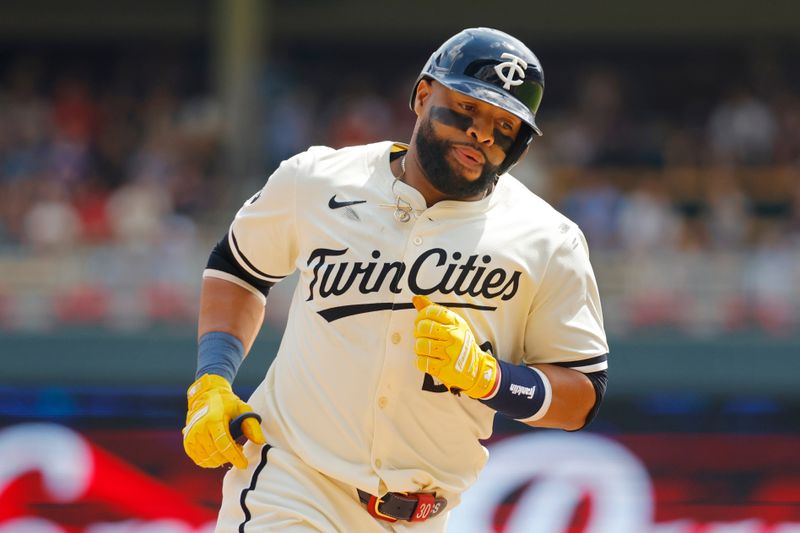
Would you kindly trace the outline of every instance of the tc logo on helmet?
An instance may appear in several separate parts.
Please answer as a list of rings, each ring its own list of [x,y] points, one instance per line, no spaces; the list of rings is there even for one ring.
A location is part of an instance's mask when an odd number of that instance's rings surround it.
[[[517,86],[523,83],[525,76],[525,71],[527,64],[523,59],[513,54],[506,52],[501,55],[501,59],[506,59],[507,61],[495,65],[494,69],[501,81],[504,82],[503,88],[508,91],[513,86]],[[514,79],[515,75],[519,75],[519,79]]]

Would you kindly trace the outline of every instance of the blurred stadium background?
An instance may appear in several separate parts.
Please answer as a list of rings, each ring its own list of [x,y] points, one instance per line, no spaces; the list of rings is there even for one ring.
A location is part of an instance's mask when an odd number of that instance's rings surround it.
[[[545,134],[513,174],[580,224],[587,235],[599,281],[611,347],[610,391],[599,417],[587,432],[523,431],[519,425],[498,420],[491,465],[452,524],[451,531],[639,533],[800,533],[800,397],[797,362],[800,350],[800,11],[796,1],[708,2],[539,2],[411,1],[391,6],[365,0],[139,0],[6,0],[0,4],[0,516],[0,532],[183,533],[208,530],[219,495],[220,472],[198,470],[183,456],[180,440],[186,386],[193,378],[195,317],[201,271],[211,245],[222,235],[236,207],[256,190],[280,160],[317,143],[338,146],[387,139],[406,141],[414,119],[406,104],[411,84],[428,55],[444,38],[467,26],[484,25],[507,30],[529,44],[542,60],[548,81],[540,121]],[[244,395],[258,383],[276,350],[292,286],[287,282],[270,293],[267,322],[235,385]]]

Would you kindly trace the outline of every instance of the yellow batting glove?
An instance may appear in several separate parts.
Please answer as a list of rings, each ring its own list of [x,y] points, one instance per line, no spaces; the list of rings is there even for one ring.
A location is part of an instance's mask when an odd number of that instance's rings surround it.
[[[493,390],[498,378],[497,361],[492,355],[481,350],[475,341],[469,325],[457,314],[443,306],[434,303],[425,296],[416,295],[411,299],[418,313],[414,330],[418,369],[437,378],[448,388],[460,390],[472,398],[483,398]]]
[[[187,392],[188,406],[186,425],[183,430],[185,452],[198,465],[205,468],[214,468],[230,463],[239,468],[245,468],[248,462],[242,451],[242,446],[235,441],[230,432],[229,425],[230,421],[245,413],[252,412],[252,408],[233,393],[230,383],[220,375],[204,374],[190,386]],[[265,444],[265,439],[258,421],[254,418],[245,418],[241,425],[242,432],[248,439],[256,444]]]

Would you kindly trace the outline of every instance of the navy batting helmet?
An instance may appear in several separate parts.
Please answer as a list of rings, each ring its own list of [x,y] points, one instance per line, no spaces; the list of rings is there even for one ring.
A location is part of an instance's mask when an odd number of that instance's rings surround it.
[[[542,98],[544,87],[544,73],[538,58],[520,41],[512,36],[498,30],[487,28],[470,28],[462,31],[449,39],[433,53],[423,68],[415,84],[411,95],[410,104],[413,111],[417,87],[421,79],[433,79],[450,89],[506,110],[522,120],[523,126],[498,171],[498,175],[506,172],[518,161],[535,135],[542,135],[534,120]]]

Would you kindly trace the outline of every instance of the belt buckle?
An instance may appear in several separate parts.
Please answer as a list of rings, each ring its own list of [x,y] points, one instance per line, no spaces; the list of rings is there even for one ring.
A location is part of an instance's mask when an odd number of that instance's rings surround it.
[[[433,493],[386,492],[383,496],[375,496],[358,489],[359,497],[370,515],[377,519],[393,523],[399,521],[422,522],[438,515],[447,505],[447,500]],[[379,508],[385,503],[391,507],[384,512]],[[405,506],[405,510],[395,509],[399,506]],[[402,504],[394,500],[401,500]]]
[[[372,496],[368,506],[367,507],[370,513],[376,518],[390,522],[397,522],[398,519],[388,515],[382,513],[379,509],[380,504],[384,503],[383,497]]]

